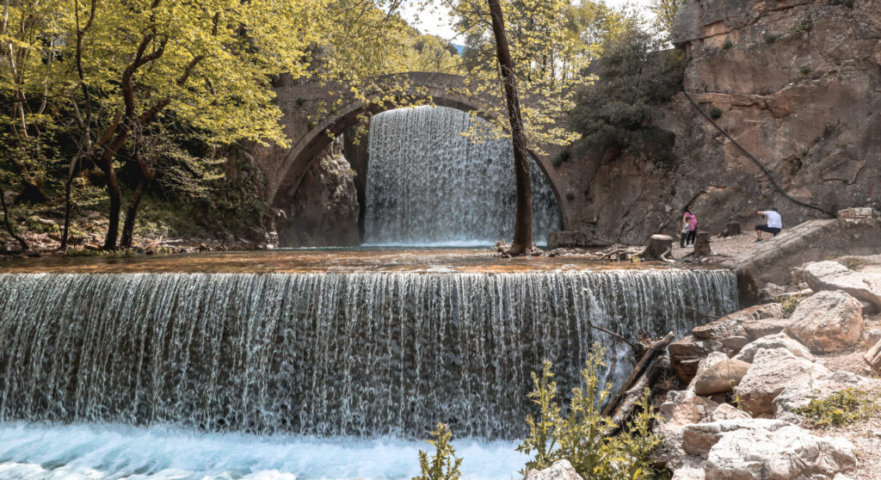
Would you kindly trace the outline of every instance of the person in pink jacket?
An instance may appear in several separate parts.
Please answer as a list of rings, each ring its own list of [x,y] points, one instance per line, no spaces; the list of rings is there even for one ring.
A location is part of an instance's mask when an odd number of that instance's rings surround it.
[[[690,212],[690,208],[686,207],[684,210],[682,232],[680,239],[680,248],[692,247],[693,248],[696,237],[697,218]]]

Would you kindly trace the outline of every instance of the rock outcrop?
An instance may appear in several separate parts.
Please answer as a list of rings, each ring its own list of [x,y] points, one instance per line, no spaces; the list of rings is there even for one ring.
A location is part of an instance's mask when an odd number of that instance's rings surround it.
[[[307,171],[294,196],[290,201],[278,226],[279,242],[281,247],[348,246],[360,245],[360,237],[358,226],[360,209],[355,186],[355,173],[342,155],[342,141],[335,141]]]
[[[790,319],[791,323],[786,327],[785,332],[807,346],[814,352],[834,352],[850,347],[861,337],[863,325],[862,307],[859,301],[842,291],[826,291],[820,292],[801,302],[796,309]]]
[[[799,280],[807,283],[815,290],[841,290],[860,300],[868,302],[874,305],[876,309],[881,309],[881,258],[866,258],[855,257],[843,259],[845,261],[852,261],[853,269],[847,267],[840,262],[829,261],[810,263],[795,272],[794,276]]]
[[[772,414],[774,410],[773,401],[787,386],[797,383],[811,384],[814,378],[830,373],[826,368],[821,365],[813,363],[803,358],[797,357],[787,350],[782,349],[760,349],[755,355],[753,363],[737,387],[743,409],[755,415]]]
[[[716,122],[759,160],[789,195],[834,212],[840,206],[868,206],[880,211],[881,141],[881,97],[877,93],[881,80],[881,3],[877,0],[858,0],[851,2],[732,0],[688,0],[681,6],[674,25],[673,43],[687,55],[684,87],[704,110],[718,109]],[[760,220],[755,211],[773,206],[780,209],[786,228],[824,215],[784,199],[758,167],[696,111],[683,94],[679,94],[653,118],[653,125],[675,134],[676,168],[671,171],[629,155],[584,158],[564,163],[558,170],[580,179],[584,205],[570,228],[582,230],[594,238],[641,244],[653,233],[670,233],[686,204],[700,218],[701,228],[719,234],[733,218],[748,232]]]

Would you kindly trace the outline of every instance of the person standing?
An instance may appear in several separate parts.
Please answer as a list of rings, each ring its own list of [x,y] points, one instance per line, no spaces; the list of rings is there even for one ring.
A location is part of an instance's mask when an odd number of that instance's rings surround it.
[[[772,208],[771,210],[763,211],[758,211],[757,213],[764,216],[766,220],[765,226],[760,224],[755,226],[757,236],[756,243],[763,241],[762,232],[771,233],[774,237],[783,229],[782,219],[776,208]]]
[[[696,237],[696,232],[697,218],[690,212],[690,208],[687,206],[684,210],[682,234],[680,240],[680,244],[681,248],[685,248],[690,245],[692,248]]]

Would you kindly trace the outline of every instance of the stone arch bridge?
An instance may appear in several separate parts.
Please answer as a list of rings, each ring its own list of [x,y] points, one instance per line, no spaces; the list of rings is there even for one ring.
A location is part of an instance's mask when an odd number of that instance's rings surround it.
[[[252,153],[266,175],[266,200],[274,208],[283,209],[294,196],[308,170],[333,140],[327,133],[338,136],[359,123],[360,115],[368,111],[374,114],[397,107],[383,104],[375,97],[366,102],[345,94],[339,86],[322,86],[312,83],[300,84],[282,83],[276,87],[278,103],[284,115],[282,120],[283,128],[291,143],[290,148],[270,147],[257,147]],[[448,74],[413,72],[386,77],[396,80],[404,79],[405,88],[401,93],[413,100],[431,101],[436,105],[471,112],[484,112],[489,98],[471,93],[464,77]],[[553,145],[538,145],[545,154],[531,153],[541,171],[547,176],[560,205],[564,231],[576,216],[565,198],[572,188],[565,175],[554,167],[551,160],[561,149]],[[330,113],[318,116],[318,112],[341,99],[342,103]],[[363,179],[367,165],[352,166]]]

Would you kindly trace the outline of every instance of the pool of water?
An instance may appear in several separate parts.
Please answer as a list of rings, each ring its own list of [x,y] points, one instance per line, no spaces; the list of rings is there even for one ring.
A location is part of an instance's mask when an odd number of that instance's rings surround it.
[[[255,436],[240,434],[207,434],[166,427],[133,427],[118,425],[87,425],[53,426],[13,423],[0,425],[0,478],[29,480],[142,479],[183,480],[322,480],[326,479],[405,480],[419,474],[417,454],[420,449],[433,452],[428,443],[388,438],[365,440],[295,436]],[[459,457],[464,458],[461,475],[466,479],[491,480],[508,480],[519,477],[518,470],[522,469],[528,457],[515,451],[516,444],[512,442],[488,442],[462,438],[454,442]]]
[[[143,255],[113,258],[105,257],[60,257],[48,256],[37,258],[0,260],[0,273],[219,273],[342,273],[399,272],[456,273],[498,273],[545,272],[575,270],[639,270],[654,269],[671,270],[685,267],[661,262],[614,262],[600,261],[583,256],[500,258],[489,248],[445,248],[360,247],[350,248],[292,249],[161,255]]]

